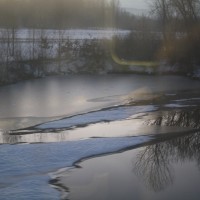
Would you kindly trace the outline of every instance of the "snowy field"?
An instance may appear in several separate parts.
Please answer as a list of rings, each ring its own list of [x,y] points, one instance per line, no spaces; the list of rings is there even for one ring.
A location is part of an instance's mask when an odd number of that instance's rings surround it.
[[[85,40],[87,41],[108,39],[109,41],[114,36],[124,37],[131,31],[125,30],[115,30],[110,29],[102,30],[86,30],[78,29],[64,30],[30,29],[17,29],[13,32],[9,29],[0,29],[0,61],[5,63],[7,59],[10,61],[14,60],[18,61],[40,59],[40,58],[47,59],[51,59],[56,58],[62,49],[66,51],[61,53],[70,52],[73,56],[73,51],[78,51]]]
[[[93,39],[110,39],[114,36],[124,37],[125,36],[131,31],[127,30],[109,29],[102,30],[96,29],[97,30],[89,29],[75,29],[59,30],[39,29],[16,29],[15,31],[15,35],[16,39],[18,39],[26,41],[32,40],[34,37],[36,40],[42,38],[40,37],[44,37],[51,40],[66,39],[76,40]],[[0,29],[0,38],[6,38],[6,37],[8,33],[12,34],[12,30]]]

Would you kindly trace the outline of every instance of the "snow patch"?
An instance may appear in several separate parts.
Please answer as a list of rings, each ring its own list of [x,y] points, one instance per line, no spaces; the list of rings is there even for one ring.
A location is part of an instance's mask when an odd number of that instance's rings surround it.
[[[131,106],[122,107],[118,107],[106,110],[102,110],[94,112],[84,114],[71,117],[59,120],[46,123],[39,125],[33,128],[40,129],[55,129],[70,128],[80,126],[87,125],[104,121],[113,121],[125,119],[133,115],[140,113],[142,113],[156,110],[156,108],[157,107],[149,105],[151,106],[137,106],[129,107]]]
[[[53,172],[59,169],[73,166],[74,163],[84,158],[91,157],[108,153],[113,153],[130,147],[134,148],[135,147],[151,140],[151,137],[147,136],[139,136],[141,137],[121,138],[110,138],[92,139],[73,142],[56,143],[46,144],[24,145],[4,145],[0,152],[0,182],[2,186],[7,186],[0,188],[1,194],[1,199],[7,200],[12,199],[27,199],[27,197],[31,197],[32,200],[45,199],[60,199],[56,192],[51,190],[47,183],[49,179],[48,172],[51,177]]]

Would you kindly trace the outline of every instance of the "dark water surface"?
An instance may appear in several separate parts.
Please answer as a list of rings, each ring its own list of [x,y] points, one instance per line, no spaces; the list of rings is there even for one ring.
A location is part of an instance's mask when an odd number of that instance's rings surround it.
[[[183,200],[199,200],[200,194],[199,186],[200,184],[200,156],[199,152],[200,144],[200,133],[196,133],[185,136],[167,140],[168,141],[153,144],[140,148],[122,153],[91,159],[78,163],[79,167],[62,173],[53,183],[59,187],[62,192],[62,195],[72,200],[94,200],[105,200],[112,199],[119,200],[123,199],[130,200]]]

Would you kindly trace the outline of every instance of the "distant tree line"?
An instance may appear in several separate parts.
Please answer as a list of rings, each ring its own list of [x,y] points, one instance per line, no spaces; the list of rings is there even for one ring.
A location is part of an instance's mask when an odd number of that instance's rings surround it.
[[[31,28],[56,28],[54,29],[63,28],[76,28],[97,27],[95,28],[104,27],[112,27],[117,25],[120,28],[131,28],[134,16],[120,8],[119,1],[117,0],[0,0],[0,27]]]

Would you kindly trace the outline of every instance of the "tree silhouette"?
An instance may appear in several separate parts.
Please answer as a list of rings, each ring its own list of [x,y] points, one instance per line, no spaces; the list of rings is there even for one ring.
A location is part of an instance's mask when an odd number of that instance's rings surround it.
[[[134,166],[134,171],[137,176],[141,178],[146,186],[151,190],[158,192],[165,189],[170,185],[173,184],[174,178],[174,174],[172,164],[175,163],[188,161],[195,161],[200,170],[200,133],[197,129],[197,132],[188,134],[183,136],[179,136],[175,138],[166,140],[167,141],[157,143],[153,145],[148,146],[141,150],[137,156],[137,161]],[[200,110],[199,109],[195,110],[177,111],[171,112],[167,112],[166,116],[161,116],[154,120],[149,124],[160,126],[164,125],[171,126],[188,127],[195,128],[199,128],[200,116]]]

